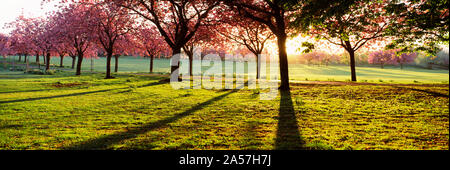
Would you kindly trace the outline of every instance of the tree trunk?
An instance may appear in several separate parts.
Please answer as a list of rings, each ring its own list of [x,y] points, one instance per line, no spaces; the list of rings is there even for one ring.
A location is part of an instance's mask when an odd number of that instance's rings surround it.
[[[152,55],[150,55],[150,73],[153,73],[153,68],[154,60],[154,56]]]
[[[50,53],[47,53],[46,58],[46,62],[47,60],[46,65],[46,71],[50,70]]]
[[[36,62],[38,66],[38,69],[40,69],[40,59],[39,52],[37,52],[36,55]]]
[[[384,70],[384,63],[382,63],[380,65],[382,70],[383,68]]]
[[[189,71],[190,79],[194,78],[193,77],[193,53],[190,53],[189,57],[188,55],[189,59]]]
[[[76,56],[71,56],[72,58],[72,69],[76,68],[75,67]]]
[[[36,54],[36,63],[39,64],[40,62],[40,56],[38,51]]]
[[[400,68],[403,69],[403,65],[404,64],[400,63]]]
[[[5,70],[7,70],[7,59],[5,55],[3,57],[4,60],[3,65]]]
[[[106,64],[107,62],[106,71],[106,79],[110,79],[114,77],[111,76],[111,63],[112,55],[111,53],[107,53],[107,60]]]
[[[45,53],[42,53],[43,59],[43,64],[46,65],[47,61],[46,60]]]
[[[286,42],[287,36],[284,30],[282,30],[282,31],[278,33],[277,39],[279,54],[279,64],[280,68],[281,84],[279,88],[281,90],[290,90],[289,79],[288,61],[287,57],[286,46]]]
[[[189,63],[189,72],[190,78],[192,81],[193,75],[193,63],[194,47],[193,45],[183,46],[184,51],[188,57]]]
[[[118,71],[118,63],[119,55],[115,55],[114,58],[115,56],[115,68],[114,72],[117,73]]]
[[[179,54],[181,54],[181,47],[174,47],[176,48],[172,48],[172,56],[173,54],[172,59],[174,59],[173,57],[175,56],[179,56],[175,59],[178,60],[178,62],[176,66],[172,66],[171,64],[171,78],[173,79],[177,79],[178,81],[179,77],[179,71],[180,61]]]
[[[28,56],[27,58],[27,54],[25,54],[24,57],[24,62],[27,62]]]
[[[256,79],[260,79],[261,66],[261,62],[260,57],[261,54],[257,54],[256,57],[257,70],[256,73]]]
[[[91,62],[91,70],[90,68],[92,74],[94,71],[94,58],[92,57],[90,58]]]
[[[21,62],[22,57],[23,56],[19,55],[19,60],[17,61]]]
[[[351,81],[357,82],[355,81],[357,81],[356,74],[356,68],[355,55],[355,51],[353,50],[348,50],[348,52],[350,56],[350,60],[351,74]]]
[[[64,55],[60,55],[60,67],[63,67],[63,63]]]
[[[78,57],[77,66],[76,71],[76,75],[81,75],[81,70],[83,58],[83,54],[80,54],[79,52]]]
[[[29,59],[28,61],[29,57],[28,59],[26,54],[25,56],[26,68],[26,72],[30,71],[29,70]]]

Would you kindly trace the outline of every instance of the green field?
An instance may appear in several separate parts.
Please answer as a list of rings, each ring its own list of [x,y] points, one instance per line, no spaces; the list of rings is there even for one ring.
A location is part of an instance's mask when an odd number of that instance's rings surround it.
[[[90,73],[90,60],[84,60],[83,76],[74,76],[73,70],[59,71],[52,75],[38,75],[7,71],[0,64],[0,149],[161,149],[165,150],[180,149],[352,149],[449,149],[448,70],[430,70],[413,67],[407,67],[402,70],[396,67],[381,69],[377,67],[357,67],[359,83],[347,83],[350,74],[348,66],[310,66],[298,64],[290,64],[290,74],[292,81],[292,93],[280,93],[276,100],[267,101],[259,100],[260,90],[173,90],[166,80],[169,69],[169,60],[155,60],[155,71],[162,74],[142,74],[148,72],[148,59],[129,57],[121,57],[117,79],[104,80],[105,62],[104,58],[94,60],[94,73]],[[70,67],[72,59],[67,57],[64,64]],[[51,64],[59,65],[59,58],[53,58]],[[250,62],[249,69],[251,75],[254,67]]]
[[[434,70],[425,69],[412,66],[406,67],[402,70],[397,66],[388,66],[383,69],[377,66],[366,66],[362,67],[357,67],[357,73],[358,81],[362,82],[399,84],[420,83],[439,83],[448,84],[449,80],[449,70],[444,70],[440,69]],[[346,81],[350,80],[350,67],[345,65],[325,66],[311,66],[300,64],[290,64],[290,79],[294,81],[303,81],[307,80],[312,81]],[[131,57],[121,57],[119,60],[119,73],[145,73],[149,72],[149,58]],[[154,72],[169,73],[170,69],[170,60],[166,59],[156,59],[154,65]],[[106,62],[105,58],[94,59],[94,71],[99,72],[105,72],[106,68]],[[82,69],[85,71],[90,71],[91,67],[90,59],[85,59]],[[255,64],[250,63],[248,69],[250,75],[255,75]],[[64,61],[64,66],[71,66],[71,57],[66,57]],[[52,58],[51,63],[55,65],[59,65],[59,59],[58,57]],[[35,57],[31,57],[29,61],[35,61]],[[112,66],[114,66],[114,60],[112,60]],[[15,57],[16,61],[19,57]],[[41,56],[41,63],[43,60]]]
[[[395,85],[381,84],[367,85],[350,83],[341,85],[335,84],[293,83],[291,93],[282,92],[275,100],[265,101],[259,99],[259,90],[173,90],[168,83],[165,76],[122,73],[115,79],[105,80],[102,73],[86,73],[78,77],[71,72],[63,72],[52,75],[37,75],[0,71],[0,149],[124,149],[159,149],[166,150],[183,149],[192,150],[219,149],[235,149],[239,150],[256,149],[349,149],[354,150],[377,149],[449,149],[449,89],[448,84],[422,85]]]

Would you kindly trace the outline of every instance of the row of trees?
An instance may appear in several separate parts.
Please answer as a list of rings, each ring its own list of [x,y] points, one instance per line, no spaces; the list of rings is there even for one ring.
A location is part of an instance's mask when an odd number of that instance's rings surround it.
[[[411,47],[418,46],[412,41],[424,40],[419,49],[434,53],[436,49],[423,47],[431,47],[442,41],[448,42],[448,0],[429,1],[411,0],[406,1],[388,0],[377,1],[359,0],[330,1],[324,0],[79,0],[61,1],[60,10],[51,14],[45,19],[32,19],[20,18],[10,25],[16,29],[10,35],[10,49],[20,55],[27,56],[33,53],[45,55],[47,70],[51,54],[62,56],[67,55],[77,57],[77,75],[81,74],[80,70],[83,58],[93,57],[98,50],[104,51],[107,58],[107,78],[111,78],[110,62],[113,56],[134,53],[140,53],[151,58],[162,53],[180,54],[184,50],[191,62],[191,69],[195,45],[219,51],[231,51],[238,44],[244,46],[255,55],[262,53],[269,39],[275,39],[278,49],[281,82],[280,89],[289,90],[288,59],[286,49],[286,41],[289,35],[307,34],[340,46],[348,52],[352,81],[356,81],[356,73],[355,52],[362,48],[382,41],[395,40],[388,47],[402,47],[402,52],[411,51]],[[175,64],[171,69],[172,75],[177,76],[179,65]],[[429,24],[416,24],[421,21],[432,22]],[[433,19],[427,21],[427,16]],[[436,40],[432,44],[430,40]]]
[[[402,70],[404,65],[413,63],[418,56],[418,53],[404,53],[399,50],[379,50],[369,54],[366,60],[368,64],[380,65],[382,69],[386,65],[399,65]],[[316,65],[323,65],[327,66],[331,63],[341,63],[342,59],[340,55],[325,53],[327,52],[317,51],[316,50],[300,55],[299,57],[301,61],[309,65],[313,64]],[[360,60],[363,58],[359,58]]]
[[[76,68],[76,75],[80,75],[82,63],[85,58],[97,57],[98,53],[103,53],[107,58],[107,67],[106,78],[112,78],[111,73],[111,60],[114,56],[116,60],[115,72],[117,69],[118,57],[122,55],[139,54],[142,56],[154,57],[160,55],[167,54],[166,48],[161,37],[153,32],[151,28],[145,27],[136,27],[136,17],[130,17],[128,11],[110,3],[72,3],[61,6],[59,11],[55,11],[51,13],[45,18],[26,18],[22,16],[6,26],[13,29],[9,36],[5,36],[8,43],[3,43],[8,46],[3,51],[3,55],[12,54],[19,55],[19,61],[23,55],[26,61],[27,56],[36,55],[36,63],[40,66],[40,56],[44,56],[45,69],[50,70],[50,60],[52,56],[57,56],[61,58],[61,67],[65,56],[70,56],[72,59],[72,68]]]
[[[374,52],[369,55],[368,62],[370,64],[379,64],[384,69],[384,65],[388,64],[393,65],[400,65],[401,69],[403,69],[403,65],[411,63],[414,62],[417,57],[417,53],[400,53],[399,54],[400,50],[379,50],[381,51]]]

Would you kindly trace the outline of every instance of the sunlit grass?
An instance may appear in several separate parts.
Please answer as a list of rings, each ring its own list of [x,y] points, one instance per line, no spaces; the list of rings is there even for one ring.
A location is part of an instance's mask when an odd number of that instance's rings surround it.
[[[401,69],[397,66],[387,66],[383,69],[377,66],[369,67],[365,66],[356,68],[357,76],[359,82],[381,83],[384,82],[401,84],[418,83],[442,83],[447,84],[449,81],[449,70],[430,70],[411,66]],[[350,67],[343,65],[318,66],[314,65],[309,66],[301,64],[290,64],[289,69],[290,79],[294,81],[346,81],[350,81]],[[149,72],[149,58],[133,57],[120,57],[119,62],[119,72],[124,73],[145,73]],[[154,65],[154,72],[163,73],[170,73],[170,60],[166,59],[156,59]],[[94,71],[99,72],[105,72],[106,69],[105,58],[94,59]],[[249,75],[256,75],[256,64],[250,62],[248,67]],[[90,71],[91,67],[90,59],[85,59],[82,69],[85,71]],[[66,57],[64,61],[64,66],[71,66],[71,57]],[[59,65],[59,58],[53,58],[51,61],[52,64]],[[29,61],[35,61],[35,57],[31,57]],[[115,61],[112,59],[112,66],[114,66]],[[222,70],[218,70],[220,73]]]
[[[449,129],[448,86],[385,86],[363,85],[359,86],[325,85],[293,85],[290,96],[269,101],[259,100],[258,90],[174,90],[164,81],[165,77],[125,74],[116,75],[117,79],[103,80],[104,74],[85,74],[78,77],[65,72],[54,75],[27,75],[17,72],[1,72],[0,77],[0,149],[166,149],[277,149],[281,146],[293,149],[299,146],[305,149],[448,149]],[[297,120],[296,125],[289,124],[283,130],[290,131],[294,129],[300,134],[288,136],[286,142],[276,143],[283,131],[279,132],[278,124],[281,116],[286,116],[291,109]],[[296,135],[300,139],[289,139]]]

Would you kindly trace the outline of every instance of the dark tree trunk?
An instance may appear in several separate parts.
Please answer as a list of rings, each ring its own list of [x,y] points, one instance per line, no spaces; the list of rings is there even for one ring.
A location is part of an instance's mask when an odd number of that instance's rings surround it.
[[[72,60],[72,69],[74,69],[75,68],[76,56],[71,56]]]
[[[60,67],[64,67],[63,66],[64,55],[60,55]]]
[[[50,53],[47,53],[46,58],[46,62],[47,60],[46,65],[46,71],[50,70]]]
[[[107,62],[106,69],[106,77],[104,78],[109,79],[113,78],[111,75],[111,65],[112,55],[111,53],[107,53],[107,60],[106,64]]]
[[[27,53],[25,56],[26,68],[26,72],[30,71],[29,70],[29,60],[28,59],[30,58],[27,58]]]
[[[261,62],[259,56],[261,54],[256,53],[252,53],[256,56],[256,79],[260,79],[260,74],[261,68],[260,70]]]
[[[184,51],[188,57],[189,61],[189,72],[190,78],[192,81],[193,75],[193,61],[194,49],[193,45],[188,45],[190,46],[184,46]]]
[[[348,52],[350,56],[350,60],[351,74],[351,81],[357,82],[355,81],[357,81],[356,74],[356,68],[355,55],[355,51],[353,50],[348,50]]]
[[[193,53],[190,53],[189,57],[188,55],[189,59],[189,73],[191,80],[193,77]]]
[[[279,88],[281,90],[290,90],[289,79],[288,61],[287,57],[286,46],[286,42],[287,36],[284,30],[283,30],[278,33],[277,40],[279,51],[279,64],[280,68],[281,84]]]
[[[4,60],[3,64],[5,71],[7,68],[7,64],[6,66],[7,62],[7,59],[5,55],[4,54],[3,59]]]
[[[17,61],[21,62],[22,57],[23,56],[19,55],[19,60]]]
[[[256,54],[256,60],[257,68],[256,75],[256,79],[260,79],[261,66],[260,55],[261,54]]]
[[[381,69],[384,69],[384,63],[381,63]]]
[[[154,55],[150,55],[150,73],[153,73],[154,66],[153,68],[154,60]]]
[[[119,55],[115,55],[114,58],[115,56],[115,68],[114,72],[117,73],[118,71],[118,63]]]
[[[178,60],[178,62],[176,66],[172,66],[171,64],[171,78],[177,80],[179,80],[179,70],[180,62],[180,58],[179,54],[181,53],[181,47],[174,47],[176,48],[172,48],[172,56],[173,54],[172,59],[174,59]],[[177,58],[173,58],[173,57],[177,56]]]
[[[81,69],[84,55],[83,57],[83,54],[79,53],[78,56],[77,66],[76,71],[76,75],[81,75]]]
[[[38,69],[40,69],[40,59],[39,52],[37,52],[36,55],[36,62],[38,66]]]
[[[38,51],[36,54],[36,63],[39,64],[40,64],[40,56]]]
[[[27,54],[25,54],[24,57],[24,62],[28,61],[27,60]]]
[[[403,63],[400,63],[400,68],[403,69]]]
[[[47,61],[46,62],[45,52],[42,52],[43,59],[43,61],[44,59],[43,64],[46,65]]]

